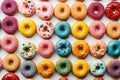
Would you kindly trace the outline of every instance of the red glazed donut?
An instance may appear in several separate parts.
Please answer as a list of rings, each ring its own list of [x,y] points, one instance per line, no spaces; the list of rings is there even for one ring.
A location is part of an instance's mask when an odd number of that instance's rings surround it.
[[[120,3],[118,2],[111,2],[107,5],[106,10],[106,15],[109,19],[116,20],[120,18]]]
[[[12,73],[9,73],[5,74],[2,78],[2,80],[19,80],[19,78],[16,74]]]

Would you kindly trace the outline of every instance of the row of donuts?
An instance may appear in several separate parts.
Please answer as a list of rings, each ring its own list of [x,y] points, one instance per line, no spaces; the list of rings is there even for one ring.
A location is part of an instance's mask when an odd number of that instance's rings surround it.
[[[21,47],[20,48],[19,53],[21,56],[22,57],[27,60],[33,59],[38,52],[42,57],[48,58],[51,57],[54,52],[58,54],[61,57],[66,57],[70,55],[71,52],[72,54],[81,59],[86,58],[89,53],[93,56],[99,59],[103,57],[106,53],[112,57],[113,57],[117,58],[120,54],[120,41],[118,40],[112,40],[108,43],[108,47],[105,42],[101,40],[98,40],[94,41],[90,47],[86,40],[78,40],[74,42],[72,46],[71,47],[71,43],[67,40],[63,39],[61,40],[60,40],[55,44],[55,48],[54,45],[52,42],[53,41],[48,40],[44,40],[39,43],[38,48],[36,48],[36,47],[33,43],[29,42],[22,43]],[[14,53],[16,50],[18,46],[18,41],[16,37],[12,35],[8,35],[4,37],[1,44],[2,44],[2,48],[9,53]]]
[[[24,77],[29,78],[33,78],[35,75],[37,71],[41,76],[45,78],[49,78],[53,75],[55,71],[59,73],[62,76],[67,76],[72,70],[72,72],[76,77],[81,78],[81,79],[85,77],[89,72],[89,70],[91,74],[96,77],[101,77],[105,74],[106,70],[107,72],[111,77],[116,78],[120,78],[120,70],[119,72],[120,68],[120,61],[116,60],[110,60],[107,65],[106,67],[106,63],[105,65],[104,61],[100,60],[96,60],[91,63],[90,62],[90,66],[87,61],[82,59],[80,60],[75,61],[73,64],[73,66],[70,60],[66,58],[62,58],[57,61],[55,66],[54,64],[51,60],[47,59],[45,59],[41,60],[36,66],[36,63],[32,61],[24,61],[21,65],[21,67],[20,64],[21,62],[20,63],[20,58],[15,54],[8,54],[4,59],[2,64],[2,59],[0,65],[1,65],[0,68],[1,70],[3,65],[3,68],[7,70],[9,72],[14,72],[18,70],[18,69],[20,65],[20,70],[21,73]]]
[[[86,37],[90,31],[90,34],[94,37],[98,39],[101,39],[104,35],[106,32],[108,36],[113,39],[117,39],[120,38],[120,23],[116,21],[109,22],[106,26],[106,28],[104,23],[100,21],[96,21],[92,22],[89,26],[84,22],[82,21],[78,21],[73,24],[72,27],[71,27],[69,23],[64,21],[58,22],[55,26],[55,28],[52,22],[50,21],[44,21],[41,23],[37,25],[36,25],[37,24],[31,19],[26,19],[22,20],[19,24],[19,27],[18,24],[17,19],[12,16],[8,16],[4,18],[2,22],[2,26],[1,26],[4,31],[9,34],[14,34],[18,29],[20,33],[26,37],[28,37],[28,38],[33,36],[36,32],[37,31],[38,35],[45,39],[51,38],[55,31],[55,34],[59,37],[63,39],[67,38],[70,34],[71,32],[72,34],[72,35],[78,39],[82,39],[86,38]],[[36,26],[37,26],[37,30],[36,27]]]
[[[71,16],[77,20],[83,20],[86,16],[88,12],[88,14],[89,16],[94,19],[99,20],[103,17],[104,13],[105,13],[108,18],[112,20],[118,20],[120,17],[120,3],[118,2],[113,1],[109,3],[106,7],[106,9],[104,9],[104,6],[99,2],[94,2],[89,5],[88,10],[87,9],[86,5],[82,2],[77,2],[72,5],[71,10],[68,4],[64,3],[60,3],[56,5],[54,9],[53,10],[53,6],[48,2],[41,2],[41,4],[40,5],[36,7],[34,2],[32,1],[34,0],[22,0],[19,5],[18,7],[17,4],[15,1],[16,0],[4,0],[2,3],[1,8],[3,12],[7,15],[11,16],[15,14],[19,10],[20,13],[27,17],[29,17],[35,14],[36,11],[37,16],[43,20],[50,20],[53,16],[54,14],[59,20],[63,20],[63,21],[67,20],[70,16],[71,13]]]

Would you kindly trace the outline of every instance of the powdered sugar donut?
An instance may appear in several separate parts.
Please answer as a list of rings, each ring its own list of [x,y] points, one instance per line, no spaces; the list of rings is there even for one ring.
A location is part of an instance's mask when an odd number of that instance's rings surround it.
[[[21,1],[18,8],[19,8],[19,12],[23,14],[25,16],[29,17],[33,15],[35,13],[36,9],[35,2],[34,4],[33,0],[21,0]]]
[[[49,38],[53,35],[54,31],[54,29],[53,25],[50,21],[46,21],[44,22],[38,26],[37,27],[37,31],[38,35],[39,35],[43,38]]]
[[[45,20],[50,20],[52,18],[53,14],[53,9],[52,5],[48,2],[42,2],[41,4],[37,6],[36,11],[37,16],[42,19]]]

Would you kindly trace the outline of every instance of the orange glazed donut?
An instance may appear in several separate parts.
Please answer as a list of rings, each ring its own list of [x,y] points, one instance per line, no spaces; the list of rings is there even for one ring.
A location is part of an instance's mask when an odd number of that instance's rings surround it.
[[[71,8],[71,13],[72,17],[76,19],[77,20],[82,20],[86,17],[87,13],[87,9],[86,5],[82,2],[77,2],[73,4]]]
[[[56,17],[57,18],[61,20],[67,20],[69,18],[70,14],[70,9],[69,5],[68,5],[64,3],[60,3],[57,5],[56,6],[54,9],[54,14]]]
[[[66,0],[57,0],[61,2],[66,2]]]

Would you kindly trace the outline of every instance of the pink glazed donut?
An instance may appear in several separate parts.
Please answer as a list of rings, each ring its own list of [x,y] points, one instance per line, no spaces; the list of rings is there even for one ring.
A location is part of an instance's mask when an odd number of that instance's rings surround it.
[[[3,63],[1,57],[0,60],[0,71],[3,67]]]
[[[38,53],[42,56],[46,58],[48,58],[53,54],[55,49],[54,50],[54,46],[52,42],[53,41],[47,40],[45,40],[41,42],[38,47]]]
[[[15,52],[18,46],[18,41],[16,37],[12,35],[8,35],[4,37],[2,41],[2,48],[8,52],[11,53]]]
[[[38,35],[39,35],[43,38],[47,39],[51,37],[52,36],[54,32],[54,28],[52,23],[50,21],[46,21],[42,23],[38,26],[37,27],[37,31]]]
[[[106,32],[106,28],[104,24],[105,23],[103,23],[100,21],[94,21],[96,22],[92,22],[90,26],[90,34],[94,37],[98,39],[102,38]]]
[[[34,0],[21,0],[21,1],[18,8],[20,13],[22,13],[24,16],[29,17],[33,15],[36,11],[36,7],[34,2],[32,1]]]
[[[53,16],[53,6],[48,2],[42,2],[41,4],[37,6],[36,11],[37,16],[42,19],[45,20],[50,20]]]

